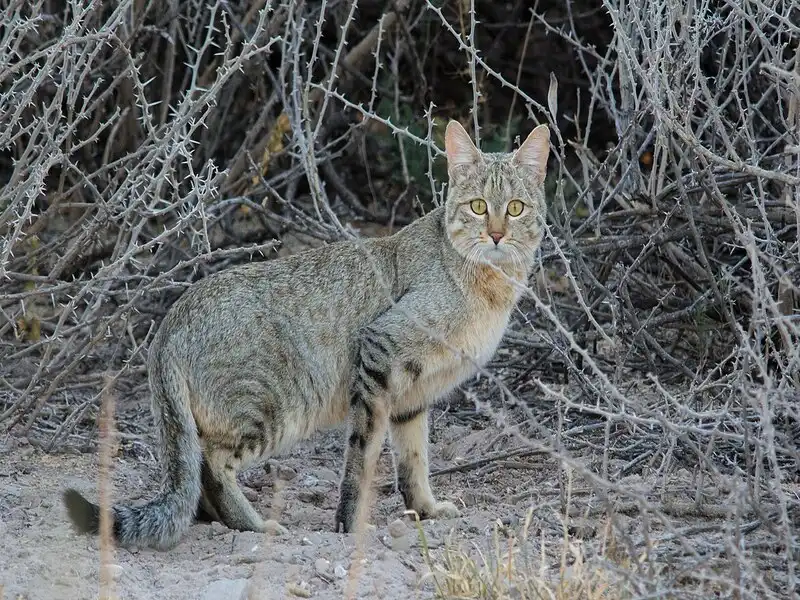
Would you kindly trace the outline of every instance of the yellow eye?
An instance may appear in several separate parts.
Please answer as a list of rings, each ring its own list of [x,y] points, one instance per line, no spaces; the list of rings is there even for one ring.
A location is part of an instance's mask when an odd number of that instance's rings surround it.
[[[470,207],[473,212],[477,215],[484,215],[487,211],[487,205],[484,199],[475,199],[470,202]]]
[[[519,216],[523,212],[524,208],[524,203],[519,200],[512,200],[507,207],[507,212],[510,216],[515,217]]]

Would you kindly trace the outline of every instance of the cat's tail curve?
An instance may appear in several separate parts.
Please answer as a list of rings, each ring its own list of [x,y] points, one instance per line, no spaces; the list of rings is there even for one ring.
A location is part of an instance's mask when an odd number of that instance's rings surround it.
[[[151,350],[149,371],[154,416],[162,450],[161,457],[164,480],[161,492],[154,498],[141,506],[115,505],[111,507],[114,537],[121,546],[145,546],[167,549],[175,545],[193,522],[201,493],[202,454],[196,424],[190,408],[189,390],[185,380],[161,352]],[[99,532],[100,507],[89,501],[74,489],[67,489],[62,496],[69,516],[78,532],[95,534]]]

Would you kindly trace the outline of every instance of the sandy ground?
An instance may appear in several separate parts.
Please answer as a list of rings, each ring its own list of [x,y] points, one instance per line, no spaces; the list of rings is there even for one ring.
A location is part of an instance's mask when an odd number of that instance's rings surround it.
[[[404,514],[400,495],[390,490],[377,490],[372,519],[375,527],[366,534],[364,560],[356,560],[354,536],[332,532],[342,454],[342,431],[333,430],[320,433],[285,456],[269,461],[270,469],[258,467],[241,475],[244,490],[260,512],[286,525],[288,533],[277,536],[231,531],[219,523],[195,524],[177,547],[168,551],[116,549],[111,567],[116,598],[207,599],[343,598],[357,573],[356,598],[431,598],[434,591],[415,527],[410,521],[394,522]],[[0,590],[0,599],[46,600],[97,598],[99,593],[100,554],[97,538],[76,535],[69,524],[59,496],[66,486],[72,486],[97,499],[98,454],[93,447],[84,453],[68,449],[46,454],[23,439],[0,437]],[[439,499],[451,500],[463,509],[461,519],[425,522],[423,527],[434,563],[448,534],[465,543],[489,539],[498,518],[510,524],[520,521],[529,505],[530,497],[513,504],[507,500],[523,489],[536,489],[538,494],[554,492],[554,465],[532,457],[528,468],[502,472],[473,469],[437,477],[432,482]],[[157,485],[158,466],[151,454],[153,437],[150,433],[139,439],[124,439],[113,461],[114,496],[118,498],[147,498]],[[432,454],[433,470],[478,459],[498,432],[443,420],[434,428]],[[393,470],[388,452],[383,453],[378,482],[389,482]]]

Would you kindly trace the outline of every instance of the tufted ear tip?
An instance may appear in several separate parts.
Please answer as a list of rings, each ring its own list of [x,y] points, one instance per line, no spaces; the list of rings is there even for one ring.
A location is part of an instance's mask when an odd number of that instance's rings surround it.
[[[545,179],[547,163],[550,147],[550,131],[548,125],[542,124],[533,129],[514,155],[513,160],[516,165],[525,167],[532,168],[536,176],[536,183],[541,184]]]
[[[445,134],[445,146],[448,165],[448,169],[461,165],[472,165],[476,164],[482,159],[479,151],[472,141],[469,135],[460,123],[454,120],[450,120],[447,126]]]

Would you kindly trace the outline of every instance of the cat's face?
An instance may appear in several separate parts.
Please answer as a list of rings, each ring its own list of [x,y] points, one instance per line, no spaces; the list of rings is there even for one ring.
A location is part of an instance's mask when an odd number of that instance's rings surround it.
[[[458,122],[452,121],[448,124],[445,140],[448,163],[449,182],[446,206],[446,222],[449,239],[457,251],[468,260],[528,267],[531,263],[542,238],[545,214],[544,180],[549,149],[549,129],[544,124],[535,128],[518,150],[511,153],[481,153]]]

